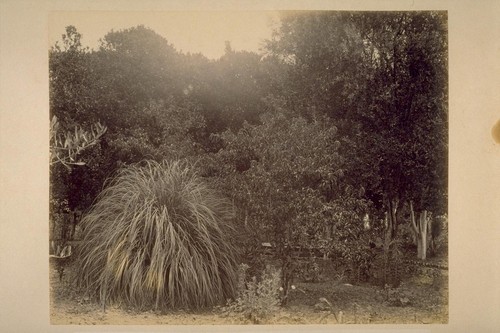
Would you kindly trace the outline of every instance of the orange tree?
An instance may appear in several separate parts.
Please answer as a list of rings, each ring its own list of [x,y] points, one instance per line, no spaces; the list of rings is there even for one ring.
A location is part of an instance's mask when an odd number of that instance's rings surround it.
[[[343,169],[344,159],[338,154],[339,144],[336,135],[336,128],[325,116],[309,121],[301,117],[294,117],[287,115],[286,111],[275,105],[275,111],[262,116],[262,125],[252,125],[246,124],[236,133],[228,131],[219,136],[224,148],[212,157],[212,164],[204,163],[205,173],[218,179],[220,184],[231,196],[237,208],[241,231],[247,231],[246,235],[253,235],[254,245],[258,246],[263,242],[270,242],[274,248],[274,257],[280,261],[285,299],[294,273],[294,252],[298,250],[303,251],[319,251],[324,254],[332,253],[340,242],[345,242],[347,238],[354,234],[358,235],[362,224],[362,215],[366,208],[366,202],[362,200],[352,191],[346,190],[343,181]],[[248,239],[243,239],[248,247],[252,242]],[[345,232],[336,232],[337,227]]]
[[[287,107],[306,117],[319,113],[328,115],[337,126],[341,143],[340,151],[346,158],[346,181],[352,185],[361,185],[366,189],[364,197],[374,203],[379,218],[384,219],[386,254],[393,252],[398,236],[398,226],[404,222],[404,210],[414,211],[413,228],[419,241],[419,258],[425,258],[425,223],[427,211],[439,214],[447,210],[447,39],[446,12],[390,12],[382,13],[321,11],[304,13],[287,13],[283,15],[281,27],[276,31],[276,38],[267,44],[268,52],[286,66],[288,78],[283,93]]]

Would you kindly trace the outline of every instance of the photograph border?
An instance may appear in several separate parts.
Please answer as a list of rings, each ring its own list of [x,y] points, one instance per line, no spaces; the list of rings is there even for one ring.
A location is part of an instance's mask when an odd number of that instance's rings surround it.
[[[234,1],[218,1],[214,3],[193,0],[182,4],[171,2],[95,1],[25,1],[5,0],[0,3],[0,43],[1,79],[0,111],[1,203],[0,280],[2,284],[0,304],[0,330],[29,332],[124,331],[168,330],[183,331],[234,331],[233,326],[110,326],[50,326],[48,286],[48,150],[48,16],[51,11],[120,10],[145,10],[149,11],[180,10],[261,10],[270,9],[389,10],[447,10],[449,27],[449,137],[449,217],[450,221],[449,258],[450,275],[449,325],[366,325],[353,327],[342,325],[335,329],[351,332],[401,331],[424,332],[461,332],[472,331],[491,332],[500,327],[496,309],[500,308],[500,265],[497,258],[500,248],[499,226],[500,214],[497,204],[500,200],[500,144],[495,143],[490,130],[500,117],[498,88],[500,84],[500,3],[492,1],[475,2],[471,1],[361,1],[354,4],[347,1],[277,1],[246,3]],[[237,326],[238,331],[268,331],[270,326]],[[306,328],[301,326],[274,326],[272,330],[293,332]],[[332,326],[307,326],[307,328],[317,332],[329,330]]]

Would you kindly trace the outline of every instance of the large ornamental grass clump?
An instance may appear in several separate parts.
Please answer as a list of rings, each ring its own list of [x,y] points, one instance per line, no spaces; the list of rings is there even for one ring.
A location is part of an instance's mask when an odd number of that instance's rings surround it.
[[[232,206],[208,187],[187,164],[178,162],[168,163],[147,162],[122,169],[105,188],[90,211],[82,218],[83,232],[83,243],[79,256],[78,284],[102,302],[116,302],[141,308],[169,309],[174,308],[198,308],[216,305],[234,296],[237,282],[237,268],[234,249],[230,242],[228,231],[234,214]]]

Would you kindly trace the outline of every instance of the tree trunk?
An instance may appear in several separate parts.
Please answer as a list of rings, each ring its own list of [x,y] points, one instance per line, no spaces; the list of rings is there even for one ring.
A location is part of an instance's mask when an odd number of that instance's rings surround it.
[[[413,208],[413,204],[410,200],[410,211],[412,228],[416,237],[417,243],[417,258],[421,260],[426,260],[427,248],[427,229],[428,224],[427,217],[427,210],[422,210],[419,214],[418,223],[415,217],[415,213]]]
[[[282,276],[282,280],[283,296],[281,300],[281,305],[286,305],[288,300],[288,292],[293,282],[294,268],[294,264],[289,254],[289,252],[286,256],[281,258],[281,264],[282,270],[281,272]]]
[[[424,210],[420,213],[420,221],[419,225],[420,229],[420,236],[419,243],[421,243],[421,255],[418,259],[425,260],[426,260],[427,246],[427,212],[428,211]]]
[[[435,239],[436,237],[435,232],[433,227],[433,223],[435,223],[431,217],[428,222],[428,226],[429,242],[429,255],[431,256],[435,256],[436,254],[436,248]]]
[[[384,285],[394,282],[393,276],[391,274],[393,265],[396,264],[390,259],[393,259],[393,241],[396,237],[398,222],[398,212],[399,200],[395,199],[395,200],[388,199],[388,210],[385,217],[385,233],[383,249],[384,249]]]

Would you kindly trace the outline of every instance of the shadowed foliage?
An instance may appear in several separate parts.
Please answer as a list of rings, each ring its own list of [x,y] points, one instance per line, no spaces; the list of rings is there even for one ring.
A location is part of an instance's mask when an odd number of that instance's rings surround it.
[[[177,162],[149,162],[122,169],[109,183],[99,196],[95,204],[82,220],[83,230],[83,243],[79,256],[77,283],[101,301],[119,302],[140,308],[168,309],[173,308],[199,308],[218,304],[234,296],[237,282],[237,268],[234,249],[229,241],[229,232],[234,214],[232,206],[206,185],[187,163]]]

